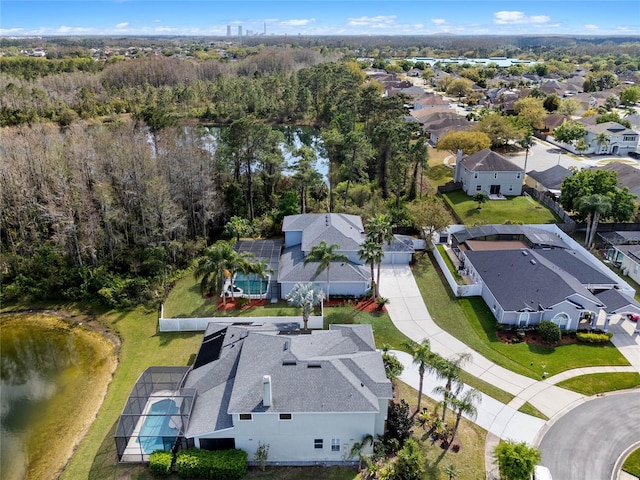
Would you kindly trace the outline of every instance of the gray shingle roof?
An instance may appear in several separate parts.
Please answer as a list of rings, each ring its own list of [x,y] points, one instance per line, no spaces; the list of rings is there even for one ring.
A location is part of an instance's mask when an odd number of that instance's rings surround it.
[[[186,434],[187,437],[233,427],[231,413],[270,412],[296,413],[303,412],[375,412],[379,410],[379,399],[390,399],[392,395],[391,384],[386,377],[381,355],[375,348],[371,327],[367,325],[348,326],[341,325],[326,331],[318,331],[303,335],[279,335],[273,330],[228,326],[220,358],[190,372],[185,382],[185,387],[196,388],[198,393]],[[264,375],[270,375],[272,384],[272,405],[266,409],[262,403],[262,380]]]
[[[578,281],[584,285],[616,285],[617,281],[596,269],[589,264],[574,250],[555,249],[551,250],[544,250],[540,249],[533,252],[534,255],[545,258],[557,267],[575,277]]]
[[[613,232],[608,232],[598,233],[598,235],[611,245],[618,245],[640,243],[640,231],[617,231]]]
[[[615,122],[605,122],[600,124],[592,125],[586,125],[585,127],[586,131],[596,134],[603,133],[620,135],[621,134],[627,135],[636,134],[637,136],[637,132],[633,131],[622,125]]]
[[[328,213],[326,214],[305,214],[289,216],[284,217],[283,224],[283,232],[292,231],[302,231],[302,250],[307,252],[324,240],[328,245],[337,244],[340,246],[339,250],[344,251],[358,251],[364,238],[364,228],[362,222],[361,217],[354,215]]]
[[[527,238],[531,245],[535,247],[569,248],[557,235],[546,230],[526,225],[503,225],[497,224],[495,225],[486,225],[468,228],[454,233],[453,235],[459,243],[472,239],[476,239],[484,237],[501,236],[517,236],[522,235]]]
[[[535,311],[539,310],[539,306],[547,308],[560,303],[572,295],[577,294],[596,303],[600,303],[590,292],[573,277],[567,273],[550,267],[548,261],[539,261],[545,257],[536,257],[536,251],[527,249],[527,255],[523,254],[524,250],[506,250],[504,251],[470,251],[466,252],[467,257],[491,292],[506,311],[520,311],[527,307]]]
[[[640,197],[640,169],[636,168],[636,167],[618,162],[611,162],[606,165],[601,167],[595,167],[598,169],[609,171],[615,171],[617,174],[617,187],[622,188],[627,187],[632,194]]]
[[[621,293],[615,289],[609,289],[597,294],[596,297],[603,303],[607,305],[607,313],[612,314],[619,312],[627,312],[629,311],[640,312],[640,304],[630,297]]]
[[[347,262],[332,262],[328,273],[326,269],[317,276],[316,273],[319,263],[313,261],[304,266],[304,260],[305,256],[299,245],[284,249],[280,260],[278,276],[278,282],[282,283],[293,282],[301,282],[326,281],[327,273],[330,275],[330,281],[353,282],[359,282],[366,281],[370,276],[368,267]]]
[[[524,170],[511,162],[501,155],[489,149],[485,149],[461,159],[461,165],[470,171],[522,171]]]
[[[533,170],[527,173],[528,176],[546,188],[551,189],[559,190],[565,178],[571,176],[572,172],[568,169],[560,165],[556,165],[544,171],[539,171]]]

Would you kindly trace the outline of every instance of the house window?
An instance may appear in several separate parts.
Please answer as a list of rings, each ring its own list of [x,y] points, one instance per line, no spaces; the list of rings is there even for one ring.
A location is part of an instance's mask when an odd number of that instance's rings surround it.
[[[497,179],[497,172],[495,172],[494,175],[494,179]]]
[[[314,439],[314,448],[317,449],[323,449],[323,439]]]
[[[634,266],[633,273],[636,274],[638,273],[638,266],[636,263]]]
[[[331,451],[334,452],[339,452],[340,450],[340,439],[335,439],[335,438],[331,440]]]
[[[476,191],[481,191],[481,185],[477,184],[479,185],[476,185]]]
[[[522,173],[518,172],[516,178],[519,179],[521,178],[521,174]]]
[[[239,414],[239,419],[242,420],[252,420],[252,414],[249,414],[245,413],[243,414]]]
[[[630,136],[623,136],[623,141],[635,141],[636,139],[636,137],[632,135]]]
[[[512,184],[511,186],[510,184],[508,190],[511,191],[513,190]]]
[[[279,419],[282,420],[292,420],[292,414],[288,413],[282,413],[280,414],[279,415]]]
[[[477,179],[478,177],[478,173],[474,173],[474,179]]]

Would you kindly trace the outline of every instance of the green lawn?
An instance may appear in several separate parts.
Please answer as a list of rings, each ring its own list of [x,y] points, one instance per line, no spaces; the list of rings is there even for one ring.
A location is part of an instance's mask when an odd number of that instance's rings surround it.
[[[508,221],[515,222],[521,222],[525,224],[542,224],[555,223],[559,221],[552,212],[532,198],[523,196],[513,197],[505,197],[507,200],[489,200],[478,210],[478,204],[462,190],[442,194],[443,198],[455,211],[465,225],[482,224],[503,224]]]
[[[440,244],[435,246],[443,259],[449,270],[455,279],[458,284],[464,284],[464,281],[460,275],[453,262],[445,250],[444,246]]]
[[[544,420],[549,420],[549,417],[548,417],[541,412],[528,402],[527,402],[521,406],[518,411],[535,417],[540,418]]]
[[[447,166],[440,164],[441,165],[431,166],[425,171],[424,175],[434,187],[442,186],[449,182],[453,180],[453,169]]]
[[[631,389],[640,386],[640,373],[634,372],[622,372],[620,373],[602,373],[590,374],[572,378],[559,383],[558,386],[586,395],[594,395],[611,391]]]
[[[446,282],[440,275],[437,267],[426,254],[419,258],[413,272],[427,307],[435,322],[442,328],[490,360],[515,372],[538,379],[542,377],[543,372],[547,372],[549,376],[571,369],[586,366],[628,365],[628,362],[613,345],[609,343],[602,345],[572,344],[555,347],[541,347],[524,343],[516,344],[503,344],[496,335],[496,321],[481,297],[472,297],[456,299],[450,291]]]
[[[629,455],[622,466],[622,470],[630,474],[640,478],[640,449],[637,449]]]

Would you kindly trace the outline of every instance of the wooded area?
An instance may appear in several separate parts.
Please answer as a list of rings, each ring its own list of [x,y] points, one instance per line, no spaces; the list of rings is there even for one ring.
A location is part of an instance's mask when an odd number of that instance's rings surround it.
[[[431,201],[408,204],[428,195],[422,180],[429,150],[417,124],[405,121],[407,98],[401,95],[383,97],[379,83],[366,81],[361,62],[354,60],[358,46],[332,45],[329,38],[323,45],[271,46],[230,46],[232,59],[215,59],[213,50],[197,48],[190,59],[156,55],[95,61],[87,57],[86,46],[60,44],[52,58],[0,57],[0,197],[2,204],[0,219],[2,299],[8,301],[24,298],[99,299],[111,306],[161,301],[175,273],[191,265],[203,248],[221,235],[225,226],[233,217],[249,218],[257,235],[278,235],[283,215],[303,212],[342,211],[369,217],[388,212],[395,226],[409,226],[435,204]],[[479,130],[486,133],[492,145],[501,145],[519,136],[525,113],[515,118],[494,114],[478,121]],[[638,45],[594,45],[593,68],[603,69],[610,62],[618,68],[637,69],[630,54]],[[284,125],[313,125],[320,145],[293,145]],[[328,182],[316,171],[318,149],[329,159]],[[362,52],[379,56],[398,47],[362,46]],[[225,125],[213,134],[202,125]],[[423,46],[402,53],[434,51]],[[530,112],[534,106],[522,104],[522,112]],[[283,149],[292,157],[287,164]]]

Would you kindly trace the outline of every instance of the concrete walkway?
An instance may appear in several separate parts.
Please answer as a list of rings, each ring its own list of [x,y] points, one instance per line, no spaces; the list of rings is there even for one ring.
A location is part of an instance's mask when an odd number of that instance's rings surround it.
[[[390,300],[386,307],[394,324],[403,334],[417,342],[429,337],[432,351],[446,357],[465,352],[472,354],[472,360],[464,366],[464,370],[478,378],[512,394],[516,397],[507,405],[483,394],[481,403],[477,406],[478,415],[474,422],[489,431],[485,445],[485,458],[488,478],[499,478],[493,464],[492,451],[501,438],[523,441],[534,446],[539,440],[538,436],[547,422],[543,420],[517,411],[527,401],[549,418],[557,417],[585,400],[583,395],[558,387],[554,384],[568,378],[593,373],[640,371],[640,347],[637,334],[624,340],[624,335],[619,335],[626,351],[621,350],[633,366],[625,367],[593,367],[570,370],[540,381],[517,374],[495,364],[471,349],[454,337],[441,329],[434,323],[425,305],[410,268],[406,266],[383,266],[381,271],[380,288],[381,294]],[[403,352],[394,352],[406,367],[400,379],[417,389],[419,378],[417,368],[412,365],[411,357]],[[432,391],[438,384],[433,376],[425,376],[423,393],[439,401]],[[622,327],[613,324],[613,329]]]

